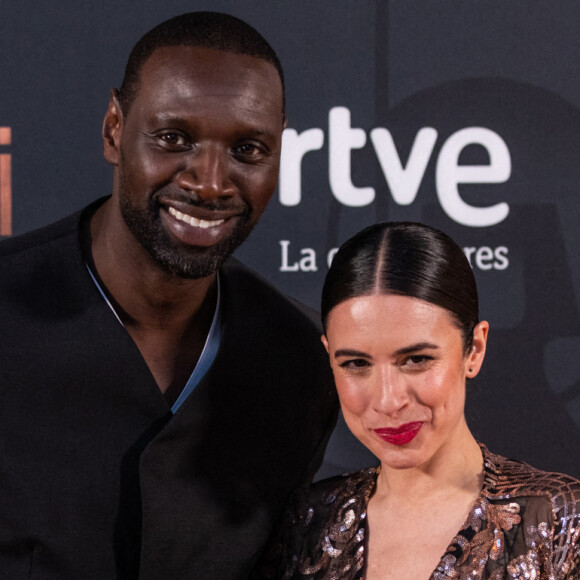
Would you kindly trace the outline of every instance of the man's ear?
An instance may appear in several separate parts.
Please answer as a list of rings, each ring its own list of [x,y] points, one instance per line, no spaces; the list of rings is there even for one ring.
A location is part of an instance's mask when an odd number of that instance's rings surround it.
[[[102,129],[102,134],[104,146],[104,157],[112,165],[118,165],[120,156],[120,145],[123,126],[123,115],[119,101],[117,89],[112,89],[107,110],[104,119]]]
[[[328,354],[330,354],[329,351],[329,347],[327,339],[325,335],[321,335],[321,341],[323,344]]]
[[[472,347],[466,358],[466,376],[469,378],[474,378],[478,373],[482,365],[485,356],[487,339],[489,328],[489,323],[486,321],[480,321],[475,327],[473,333],[473,342]]]

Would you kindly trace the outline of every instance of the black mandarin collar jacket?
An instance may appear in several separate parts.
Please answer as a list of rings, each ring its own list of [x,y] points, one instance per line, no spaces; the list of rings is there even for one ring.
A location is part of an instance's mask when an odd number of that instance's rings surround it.
[[[303,307],[286,298],[237,261],[229,260],[222,270],[222,344],[213,366],[174,417],[137,347],[110,310],[87,273],[80,241],[81,218],[102,202],[46,228],[0,243],[0,556],[0,577],[15,580],[22,578],[104,580],[115,578],[228,580],[246,577],[292,490],[310,479],[320,462],[336,416],[337,404],[327,359],[319,340],[320,329]]]

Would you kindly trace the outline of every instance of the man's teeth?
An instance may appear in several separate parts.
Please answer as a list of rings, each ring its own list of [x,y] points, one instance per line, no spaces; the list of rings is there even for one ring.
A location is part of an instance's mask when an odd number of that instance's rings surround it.
[[[168,209],[169,213],[177,219],[186,223],[192,226],[197,227],[204,229],[221,225],[225,221],[224,219],[211,221],[207,220],[200,219],[190,216],[179,211],[170,206]]]

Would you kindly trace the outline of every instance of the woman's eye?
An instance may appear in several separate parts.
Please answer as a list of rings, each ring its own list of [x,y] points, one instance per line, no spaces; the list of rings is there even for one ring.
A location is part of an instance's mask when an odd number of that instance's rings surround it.
[[[420,367],[424,366],[434,358],[427,355],[413,355],[404,360],[404,364],[408,367]]]
[[[370,363],[364,359],[352,359],[344,361],[339,364],[340,367],[349,370],[358,370],[366,368],[370,366]]]

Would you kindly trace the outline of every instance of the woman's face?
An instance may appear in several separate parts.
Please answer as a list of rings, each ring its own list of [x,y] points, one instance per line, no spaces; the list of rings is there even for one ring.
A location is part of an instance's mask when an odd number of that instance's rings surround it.
[[[372,295],[346,300],[331,310],[327,323],[327,334],[321,338],[328,352],[345,420],[354,435],[387,466],[395,468],[419,467],[460,442],[462,437],[469,436],[464,417],[465,379],[477,375],[484,358],[488,326],[487,322],[481,322],[475,327],[473,348],[465,354],[461,333],[447,310],[416,298],[394,295]]]

